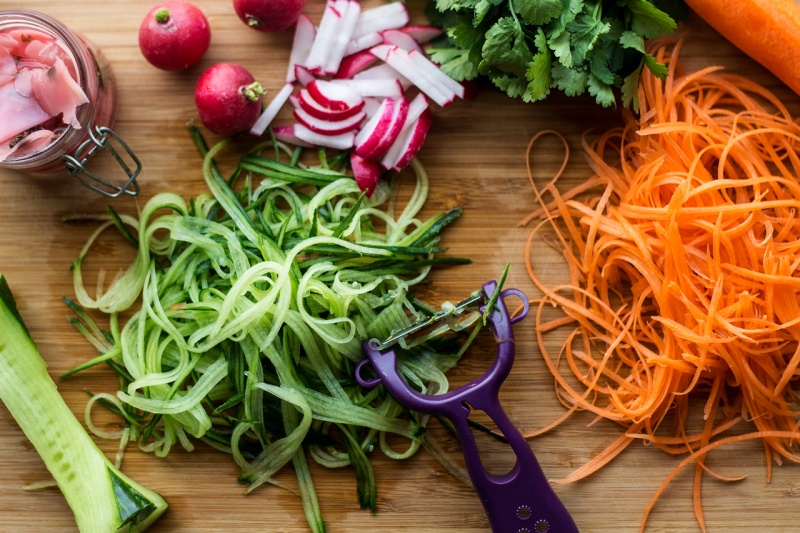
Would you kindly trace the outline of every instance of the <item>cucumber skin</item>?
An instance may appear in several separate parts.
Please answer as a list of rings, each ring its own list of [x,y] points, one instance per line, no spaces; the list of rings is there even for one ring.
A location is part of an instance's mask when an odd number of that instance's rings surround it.
[[[166,501],[158,494],[140,485],[123,474],[111,463],[97,446],[63,400],[18,311],[12,294],[4,277],[0,273],[0,398],[41,457],[60,488],[73,512],[79,531],[86,533],[134,532],[143,531],[159,518],[168,508]],[[130,514],[130,509],[121,509],[114,490],[110,473],[114,474],[147,500],[153,508],[151,513],[138,524],[124,524],[120,514]]]

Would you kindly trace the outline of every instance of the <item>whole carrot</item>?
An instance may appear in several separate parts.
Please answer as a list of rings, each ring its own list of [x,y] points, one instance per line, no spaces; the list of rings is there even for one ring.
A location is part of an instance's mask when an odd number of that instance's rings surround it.
[[[800,5],[794,0],[737,0],[733,1],[711,0],[686,0],[686,4],[722,35],[741,50],[764,66],[793,90],[800,95],[800,68],[797,68],[797,59],[800,55]]]

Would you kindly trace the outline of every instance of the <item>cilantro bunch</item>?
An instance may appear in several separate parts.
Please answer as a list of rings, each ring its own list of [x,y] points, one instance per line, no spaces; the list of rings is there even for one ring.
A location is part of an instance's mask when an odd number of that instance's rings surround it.
[[[511,97],[530,102],[543,100],[554,87],[569,96],[577,96],[587,92],[603,107],[616,106],[618,91],[623,105],[638,111],[638,83],[644,67],[662,79],[666,76],[667,68],[645,51],[645,40],[675,31],[675,20],[648,0],[430,0],[427,11],[429,22],[445,30],[446,39],[437,43],[430,51],[431,57],[449,75],[458,81],[471,80],[482,74]]]

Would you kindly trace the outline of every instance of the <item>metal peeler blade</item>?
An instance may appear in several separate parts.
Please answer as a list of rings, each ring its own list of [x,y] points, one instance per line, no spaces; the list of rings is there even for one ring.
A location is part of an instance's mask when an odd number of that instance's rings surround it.
[[[487,514],[493,533],[576,533],[578,529],[566,508],[556,495],[538,463],[528,443],[503,410],[498,399],[500,387],[513,366],[515,345],[512,325],[524,318],[528,311],[528,298],[518,289],[507,289],[500,292],[489,312],[489,320],[497,345],[497,354],[489,370],[480,377],[463,386],[443,394],[434,396],[421,394],[407,384],[397,369],[395,351],[392,347],[399,339],[454,313],[453,309],[444,309],[427,320],[396,332],[382,342],[374,339],[362,343],[367,357],[356,368],[356,378],[362,386],[371,387],[383,384],[399,403],[417,412],[446,417],[451,421],[459,437],[469,475]],[[505,437],[516,457],[516,464],[508,473],[501,475],[490,474],[483,466],[472,431],[468,423],[468,417],[472,409],[482,410],[489,415]],[[482,289],[454,306],[461,312],[476,305],[483,313],[498,288],[494,280],[483,285]],[[511,319],[503,299],[511,295],[521,298],[524,305],[522,313]],[[363,379],[362,368],[369,363],[377,375],[376,379]]]

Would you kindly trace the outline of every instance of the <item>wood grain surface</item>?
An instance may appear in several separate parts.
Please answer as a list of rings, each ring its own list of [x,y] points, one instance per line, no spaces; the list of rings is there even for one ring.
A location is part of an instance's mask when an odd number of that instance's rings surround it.
[[[580,181],[589,171],[580,154],[580,135],[590,128],[607,128],[619,121],[618,111],[600,109],[585,98],[569,99],[554,93],[546,102],[528,106],[483,87],[476,99],[436,110],[433,128],[420,157],[433,180],[427,214],[461,204],[464,215],[443,237],[451,255],[472,257],[473,265],[434,272],[426,297],[433,303],[458,299],[499,273],[507,261],[512,265],[507,284],[535,295],[524,269],[524,246],[529,230],[516,225],[535,205],[525,174],[525,147],[532,134],[553,127],[566,135],[574,152],[564,183]],[[158,71],[143,60],[137,46],[138,24],[151,5],[151,0],[97,1],[27,0],[23,7],[48,13],[98,44],[113,67],[119,87],[119,111],[116,129],[144,161],[141,198],[112,201],[118,211],[132,214],[150,195],[167,190],[189,197],[205,191],[198,155],[184,127],[194,117],[193,86],[200,73],[214,62],[229,61],[245,65],[273,93],[282,86],[292,33],[263,34],[247,29],[236,17],[229,1],[196,0],[211,22],[213,43],[201,64],[181,74]],[[54,377],[93,355],[93,350],[68,323],[61,297],[73,295],[69,267],[95,226],[63,223],[64,216],[105,212],[108,202],[63,175],[46,180],[0,169],[0,270],[8,279],[24,317]],[[172,507],[152,532],[308,531],[297,496],[267,485],[246,496],[236,480],[237,467],[229,457],[199,444],[192,454],[176,450],[163,460],[130,447],[122,467],[129,475],[165,496]],[[352,471],[312,469],[329,532],[414,531],[488,532],[488,523],[473,491],[449,476],[431,456],[423,453],[399,463],[375,455],[379,510],[374,515],[358,508]],[[723,475],[748,477],[732,484],[706,477],[702,488],[708,531],[800,531],[800,464],[778,467],[768,485],[763,455],[757,442],[716,450],[709,458],[709,466]],[[680,460],[651,447],[635,445],[597,474],[579,483],[554,486],[583,532],[637,532],[644,509],[661,482]],[[26,485],[48,479],[47,470],[7,411],[0,406],[0,532],[68,532],[76,529],[69,509],[58,490],[24,491]],[[532,320],[517,324],[517,361],[500,397],[512,419],[522,430],[534,430],[564,413],[533,339]],[[577,416],[553,432],[529,441],[546,473],[552,479],[565,476],[607,446],[620,432],[610,424],[592,424],[588,416]],[[718,63],[773,88],[795,112],[799,99],[697,19],[690,16],[684,60],[689,70]],[[680,474],[663,495],[648,524],[648,532],[699,531],[692,509],[690,469]],[[58,383],[65,400],[81,420],[86,398],[85,389],[113,391],[115,380],[109,369],[99,368]],[[485,370],[493,354],[487,349],[475,349],[451,375],[455,384],[464,382]],[[535,155],[536,174],[543,179],[557,169],[563,155],[559,143],[547,141]],[[541,273],[554,282],[563,278],[563,264],[541,242],[536,244]],[[101,261],[120,267],[127,257],[119,241],[104,237],[96,251]],[[481,445],[491,469],[508,468],[510,450],[488,440]],[[306,10],[314,21],[321,16],[322,1],[310,0]],[[422,22],[423,1],[409,2],[413,17]],[[99,442],[103,450],[113,455],[116,442]],[[17,8],[21,3],[1,0],[0,9]],[[98,161],[99,170],[111,170],[109,161]],[[291,484],[292,474],[287,470],[280,477]],[[289,119],[285,109],[279,120]]]

